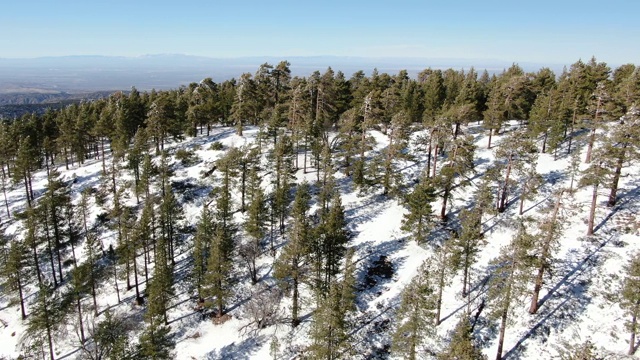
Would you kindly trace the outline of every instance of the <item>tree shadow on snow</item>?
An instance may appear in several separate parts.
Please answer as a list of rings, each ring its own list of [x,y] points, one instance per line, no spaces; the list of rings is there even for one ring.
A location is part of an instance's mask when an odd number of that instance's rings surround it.
[[[209,360],[220,359],[229,359],[240,360],[249,359],[262,347],[266,340],[264,335],[254,336],[243,340],[237,344],[235,342],[225,346],[219,350],[215,350],[210,352],[205,355],[205,359]]]
[[[587,291],[592,279],[597,275],[598,266],[602,261],[602,249],[614,238],[610,237],[585,255],[583,251],[573,250],[569,254],[570,259],[564,261],[558,273],[564,275],[546,295],[540,300],[538,312],[530,322],[534,326],[505,354],[504,358],[514,359],[521,358],[526,350],[526,339],[537,338],[546,342],[553,333],[558,333],[576,321],[584,312],[591,301]],[[576,260],[579,256],[582,260]]]

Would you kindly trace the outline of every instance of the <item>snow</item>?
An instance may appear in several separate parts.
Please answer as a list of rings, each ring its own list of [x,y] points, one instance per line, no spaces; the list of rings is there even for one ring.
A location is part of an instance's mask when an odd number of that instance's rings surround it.
[[[591,188],[580,189],[563,200],[564,231],[553,267],[553,277],[544,284],[540,297],[546,300],[537,315],[528,315],[528,293],[514,310],[514,321],[508,326],[504,350],[515,358],[529,359],[554,358],[564,343],[581,343],[587,340],[620,357],[626,352],[628,335],[623,325],[626,317],[618,305],[607,300],[607,294],[616,292],[622,273],[622,266],[633,253],[640,250],[638,228],[629,223],[634,220],[640,206],[637,192],[639,167],[624,168],[620,186],[620,204],[612,209],[605,207],[605,189],[601,190],[596,218],[597,230],[594,237],[584,237],[591,194]],[[393,309],[398,305],[401,292],[416,274],[419,267],[432,251],[430,244],[416,244],[400,228],[402,217],[406,210],[398,200],[384,197],[379,189],[360,193],[339,171],[336,175],[349,228],[354,235],[349,245],[356,249],[357,278],[361,284],[371,263],[384,254],[393,265],[395,272],[391,280],[383,280],[358,294],[352,339],[356,347],[355,358],[365,358],[389,342],[394,326],[382,326],[384,319],[393,319]],[[269,358],[272,339],[277,336],[281,357],[292,358],[299,356],[309,342],[308,333],[313,316],[313,302],[308,288],[302,287],[302,324],[293,330],[288,324],[268,327],[252,337],[239,331],[247,323],[242,310],[252,288],[242,265],[238,264],[237,275],[240,280],[230,305],[232,318],[221,325],[202,319],[196,310],[191,288],[185,280],[176,284],[176,296],[168,313],[175,342],[175,359]],[[229,128],[217,128],[208,137],[201,135],[183,142],[167,144],[167,149],[194,149],[201,161],[190,167],[176,165],[175,180],[188,180],[202,187],[194,200],[184,203],[185,223],[195,225],[205,196],[212,185],[211,180],[202,180],[202,174],[230,147],[238,147],[255,142],[258,128],[247,127],[242,137]],[[478,307],[489,263],[510,240],[513,233],[513,219],[517,218],[517,204],[513,204],[504,213],[483,218],[487,242],[472,273],[472,286],[476,287],[471,309]],[[567,174],[570,158],[564,150],[555,162],[551,154],[541,154],[536,169],[547,181],[535,200],[525,202],[525,215],[541,219],[547,214],[540,212],[544,205],[553,199],[553,190],[568,186],[570,179]],[[17,305],[8,305],[7,297],[0,298],[0,356],[18,357],[25,328]],[[437,349],[443,346],[466,306],[461,294],[462,282],[459,273],[445,290],[442,314],[443,322],[437,329],[438,336],[428,342]],[[111,276],[98,291],[98,303],[101,311],[107,309],[137,317],[144,309],[132,305],[135,289],[127,291],[123,280],[119,280],[122,302],[118,304]],[[79,191],[86,187],[99,187],[102,160],[93,159],[80,166],[76,164],[67,170],[62,166],[58,168],[66,180],[73,179],[74,202],[79,199]],[[486,132],[476,124],[463,130],[473,136],[478,147],[476,154],[477,172],[481,175],[493,161],[493,151],[486,148]],[[476,332],[487,356],[494,357],[497,349],[497,323],[487,326],[486,321]],[[71,332],[68,336],[59,336],[55,346],[57,356],[80,357],[76,336]],[[456,193],[449,211],[459,210],[466,205],[478,182],[476,177],[470,186]],[[11,212],[24,210],[24,188],[17,184],[7,195]],[[272,256],[267,251],[259,260],[259,278],[272,285]],[[407,162],[403,172],[409,179],[418,174],[426,158],[425,152],[418,152],[416,162]],[[46,173],[42,170],[34,175],[33,187],[36,194],[42,194],[46,184]],[[380,131],[372,131],[376,153],[388,145],[388,138]],[[187,260],[190,243],[190,238],[176,250],[178,267]],[[100,236],[105,249],[115,242],[115,234],[110,230]],[[6,233],[20,235],[22,224],[11,221]],[[313,183],[316,175],[313,171],[303,174],[301,169],[296,176]],[[91,223],[103,211],[91,200]],[[223,151],[209,150],[210,144],[218,140],[225,146]],[[285,297],[282,303],[283,313],[289,314],[290,299]],[[128,171],[123,171],[119,181],[133,181]],[[28,304],[35,300],[32,285],[27,292]],[[135,195],[129,193],[127,205],[136,205]],[[498,146],[504,135],[494,135],[494,147]],[[76,249],[80,261],[84,260],[83,248]],[[579,150],[584,152],[586,145],[578,143]],[[439,201],[435,201],[434,212],[439,209]],[[235,220],[240,221],[243,215],[237,214]]]

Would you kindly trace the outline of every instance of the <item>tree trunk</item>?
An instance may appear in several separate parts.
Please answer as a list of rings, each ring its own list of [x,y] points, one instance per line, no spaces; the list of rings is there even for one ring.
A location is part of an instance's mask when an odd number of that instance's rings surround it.
[[[434,151],[433,161],[433,165],[432,176],[433,177],[435,178],[436,174],[437,166],[438,147],[438,143],[436,143]]]
[[[140,296],[138,284],[138,279],[137,262],[135,248],[133,250],[133,260],[134,278],[136,294],[136,302],[140,297]]]
[[[25,320],[27,316],[26,313],[24,304],[24,300],[22,283],[20,279],[20,273],[16,274],[17,280],[18,289],[20,301],[21,312],[22,320]]]
[[[441,313],[442,299],[443,291],[445,284],[445,276],[446,266],[440,266],[438,277],[438,292],[436,306],[437,306],[436,313],[435,326],[439,325],[441,322]],[[442,256],[446,256],[446,254],[442,254]]]
[[[508,310],[508,307],[505,307],[501,315],[501,322],[499,334],[498,345],[496,360],[502,360],[502,355],[504,339],[505,334],[506,330]]]
[[[636,341],[637,323],[637,317],[635,311],[632,317],[630,328],[631,328],[630,343],[629,352],[628,350],[628,355],[632,355],[635,353],[636,349],[635,345]]]
[[[446,185],[443,194],[443,199],[440,217],[442,221],[446,221],[447,218],[446,213],[447,202],[451,192],[451,187],[448,185]]]
[[[594,223],[595,215],[597,200],[597,194],[598,186],[596,183],[593,188],[591,207],[588,221],[588,225],[587,236],[589,236],[593,235],[594,229]]]
[[[8,203],[6,192],[6,175],[4,165],[2,165],[2,184],[4,199],[7,216],[9,218],[11,217],[9,208]]]
[[[115,260],[114,259],[113,269],[114,279],[114,283],[117,295],[118,303],[119,305],[121,301],[120,297],[118,284],[117,279],[117,264]]]
[[[26,172],[24,174],[24,181],[26,197],[28,207],[31,208],[32,205],[31,200],[28,183]]]
[[[572,120],[571,122],[569,136],[569,140],[568,145],[567,154],[570,154],[571,153],[571,149],[573,136],[574,127],[577,115],[577,109],[578,108],[574,107]]]
[[[625,143],[621,151],[622,151],[616,162],[616,166],[612,180],[611,189],[608,200],[607,205],[608,207],[612,207],[616,204],[617,200],[617,192],[618,188],[619,180],[621,176],[621,172],[624,161],[627,144]]]
[[[487,149],[491,149],[492,139],[493,129],[489,129],[489,131],[488,144]]]
[[[45,237],[45,238],[47,242],[47,248],[49,255],[51,269],[54,282],[54,287],[57,287],[57,281],[55,268],[53,251],[52,249],[50,236],[48,222],[46,214],[44,215]],[[60,278],[60,282],[62,282],[62,278]]]
[[[429,143],[427,153],[427,162],[426,175],[427,179],[430,175],[430,173],[432,150],[432,135],[429,140]]]
[[[299,294],[298,291],[298,278],[294,276],[293,281],[293,285],[292,306],[292,326],[295,327],[299,325],[300,321],[298,317],[298,306],[299,308],[298,301]]]
[[[502,213],[506,210],[508,183],[510,178],[511,166],[511,159],[510,157],[507,166],[505,180],[501,193],[500,200],[500,204],[498,208],[498,212]]]

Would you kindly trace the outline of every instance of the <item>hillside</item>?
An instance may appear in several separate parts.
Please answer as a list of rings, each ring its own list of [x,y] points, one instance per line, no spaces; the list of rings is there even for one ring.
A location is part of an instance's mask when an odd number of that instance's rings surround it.
[[[596,230],[593,236],[586,237],[586,220],[592,193],[587,186],[562,197],[562,233],[550,272],[541,291],[542,306],[536,315],[527,314],[530,292],[518,294],[505,338],[505,351],[509,358],[528,359],[557,358],[561,352],[589,341],[602,353],[622,359],[628,347],[628,334],[623,325],[626,318],[619,305],[609,300],[619,287],[624,264],[640,248],[637,218],[640,202],[637,192],[639,168],[625,168],[620,187],[620,202],[613,209],[605,206],[606,196],[599,197],[596,215]],[[457,191],[448,209],[450,214],[448,223],[436,223],[427,242],[418,244],[399,228],[407,210],[400,198],[383,195],[379,186],[360,191],[341,170],[334,174],[345,211],[347,227],[351,235],[348,246],[355,249],[356,279],[356,310],[349,315],[349,358],[387,358],[402,291],[417,274],[420,264],[432,255],[434,245],[447,236],[447,229],[459,227],[458,211],[471,205],[471,199],[486,171],[495,161],[495,149],[505,146],[504,138],[519,127],[519,122],[512,121],[502,134],[493,137],[494,149],[486,150],[487,132],[479,125],[463,127],[461,133],[472,136],[477,149],[474,156],[475,172],[468,187]],[[185,230],[176,250],[174,296],[170,301],[168,316],[177,359],[269,358],[275,338],[279,346],[279,358],[299,358],[304,355],[314,319],[313,295],[305,284],[301,287],[302,324],[294,329],[285,320],[291,299],[285,295],[279,307],[283,322],[261,329],[248,331],[248,307],[262,286],[275,287],[272,253],[265,250],[258,258],[258,285],[252,285],[237,253],[233,265],[234,286],[228,309],[229,320],[221,324],[206,320],[196,311],[197,297],[187,275],[192,264],[193,231]],[[173,189],[184,211],[181,228],[194,228],[209,191],[220,184],[220,177],[202,177],[229,148],[257,144],[258,128],[246,128],[242,137],[234,134],[231,128],[215,128],[209,136],[202,135],[166,145]],[[518,200],[514,193],[505,212],[484,215],[482,225],[486,242],[471,272],[470,313],[477,314],[474,335],[487,357],[495,357],[498,321],[490,319],[484,305],[493,268],[492,261],[512,238],[518,219]],[[564,151],[555,161],[552,154],[538,154],[537,171],[544,180],[536,196],[524,203],[524,216],[536,219],[538,224],[549,215],[547,205],[554,202],[558,190],[570,186],[570,157]],[[467,305],[461,294],[462,278],[458,272],[445,287],[442,310],[442,322],[423,346],[433,353],[448,344],[450,334]],[[97,301],[101,314],[107,309],[137,323],[146,307],[135,305],[135,289],[126,290],[124,279],[119,278],[119,303],[111,280],[104,279],[98,290]],[[19,355],[28,341],[18,307],[3,296],[0,315],[4,327],[0,331],[3,356],[12,358]],[[101,188],[101,160],[93,159],[80,166],[57,166],[63,179],[69,181],[73,199],[78,202],[82,188]],[[74,358],[83,356],[74,321],[70,320],[55,336],[55,358]],[[109,195],[102,206],[90,201],[89,227],[98,226],[103,249],[117,246],[115,232],[99,225],[98,220],[113,200]],[[416,158],[398,165],[405,182],[412,183],[424,168],[427,156],[412,141],[409,152]],[[10,211],[14,214],[25,209],[24,189],[17,185],[10,188],[7,194]],[[376,143],[367,156],[371,157],[389,145],[389,137],[378,131],[371,131]],[[7,234],[24,234],[24,225],[13,216],[8,220],[3,216]],[[34,173],[33,190],[37,195],[45,192],[46,172]],[[314,170],[304,174],[301,168],[295,173],[297,185],[304,181],[314,185],[317,175]],[[390,265],[388,276],[371,275],[382,258]],[[195,157],[185,165],[175,157],[179,149],[193,151]],[[585,138],[579,138],[573,151],[583,158],[586,150]],[[280,255],[288,237],[275,236],[276,258]],[[136,209],[136,198],[129,188],[124,196],[126,205]],[[125,170],[117,180],[120,187],[132,180],[131,173]],[[31,285],[27,292],[27,310],[37,301]],[[75,250],[80,262],[87,258],[80,243]],[[234,222],[241,225],[246,215],[235,211]],[[268,190],[272,174],[265,173],[262,183]],[[213,142],[221,142],[223,150],[210,150]],[[141,331],[141,324],[134,324],[132,339]],[[239,204],[239,193],[233,192],[234,208]],[[435,219],[440,202],[437,198],[433,204]],[[265,147],[261,164],[268,166]],[[318,210],[318,204],[313,200],[312,212]],[[413,133],[412,140],[418,139],[419,131]],[[44,275],[50,279],[50,271],[44,269]],[[70,271],[71,265],[65,263],[65,271]],[[83,306],[89,306],[90,300],[86,298]],[[142,280],[141,291],[146,287]]]

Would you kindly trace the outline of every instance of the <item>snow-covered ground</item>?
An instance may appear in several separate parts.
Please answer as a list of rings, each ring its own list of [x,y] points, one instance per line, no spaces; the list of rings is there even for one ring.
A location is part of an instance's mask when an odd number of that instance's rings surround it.
[[[636,166],[623,169],[619,204],[612,209],[605,206],[607,189],[601,190],[597,208],[595,237],[585,238],[587,217],[591,199],[591,188],[580,189],[563,200],[563,234],[553,267],[552,278],[546,282],[540,295],[544,302],[537,315],[528,315],[529,293],[525,294],[513,310],[515,321],[508,325],[504,350],[514,359],[550,359],[558,356],[559,348],[588,341],[622,358],[628,347],[628,334],[624,327],[625,316],[619,306],[607,300],[608,294],[617,292],[623,268],[630,255],[640,249],[636,215],[640,207],[638,191],[640,169]],[[377,354],[383,357],[393,331],[394,310],[398,305],[401,292],[416,274],[420,265],[433,252],[429,244],[415,244],[400,228],[402,217],[406,210],[399,201],[382,195],[380,188],[360,193],[342,172],[336,174],[349,229],[354,235],[349,245],[356,249],[357,276],[361,287],[357,300],[357,310],[353,316],[352,341],[355,347],[353,358],[369,358]],[[309,341],[308,334],[313,316],[311,294],[303,286],[302,325],[294,329],[285,324],[250,333],[239,331],[248,321],[243,311],[253,287],[239,261],[236,267],[239,279],[230,306],[232,319],[220,325],[200,318],[189,282],[181,279],[175,285],[175,297],[168,315],[176,346],[176,359],[270,358],[273,339],[277,338],[282,359],[299,357]],[[187,168],[172,160],[175,171],[173,181],[185,180],[197,185],[195,196],[183,202],[186,224],[195,225],[212,182],[201,177],[225,151],[209,150],[211,142],[220,141],[226,148],[256,142],[257,128],[248,128],[242,137],[235,135],[233,129],[219,127],[208,138],[203,135],[178,143],[169,144],[168,149],[194,149],[201,161]],[[516,200],[504,213],[483,218],[487,242],[472,273],[473,311],[483,297],[488,264],[511,239],[519,205]],[[552,198],[553,191],[569,184],[568,168],[570,159],[563,151],[556,161],[551,154],[540,154],[537,169],[546,181],[535,200],[525,202],[525,215],[540,219],[547,215],[539,212]],[[25,328],[17,305],[9,306],[5,296],[0,301],[0,356],[18,357]],[[461,294],[462,281],[459,273],[445,290],[441,325],[437,327],[437,337],[426,342],[436,350],[443,346],[466,306]],[[144,309],[133,305],[135,290],[126,291],[124,280],[120,280],[121,301],[118,305],[112,280],[106,280],[97,293],[100,310],[111,309],[139,320]],[[101,160],[89,160],[84,165],[58,169],[66,179],[78,179],[73,185],[76,202],[81,188],[100,186]],[[478,149],[476,153],[477,172],[480,176],[494,160],[493,151],[486,149],[486,132],[475,124],[463,130],[474,137]],[[497,348],[497,322],[489,322],[482,312],[475,334],[482,344],[484,353],[493,359]],[[368,268],[381,256],[386,256],[394,267],[392,279],[381,279],[368,289],[363,284]],[[66,335],[56,336],[56,358],[79,358],[77,336],[69,325]],[[449,211],[453,212],[469,204],[469,200],[479,181],[476,176],[472,185],[457,193]],[[272,285],[272,256],[266,251],[259,261],[259,279]],[[406,163],[403,173],[409,179],[416,178],[427,155],[416,150],[417,160]],[[12,212],[24,208],[23,186],[16,185],[7,195]],[[177,269],[186,269],[191,242],[190,237],[178,247]],[[46,174],[42,170],[34,175],[33,189],[40,195],[46,186]],[[372,132],[377,144],[374,151],[382,149],[388,144],[388,138],[380,132]],[[105,248],[115,244],[115,233],[106,231],[101,237]],[[7,226],[7,234],[20,234],[23,225],[14,221]],[[301,169],[297,175],[299,181],[305,179],[312,183],[317,175],[313,171],[303,174]],[[92,222],[103,209],[94,204],[90,217]],[[120,182],[132,180],[128,172],[123,170]],[[34,301],[33,287],[29,287],[27,303]],[[289,298],[282,302],[283,311],[288,314]],[[133,205],[137,202],[131,193],[126,203]],[[577,151],[585,151],[585,145],[579,142]],[[440,205],[439,200],[434,203],[434,216]],[[504,136],[494,136],[497,146]],[[236,220],[241,221],[243,216],[237,212]],[[79,259],[83,258],[82,249],[78,249]]]

